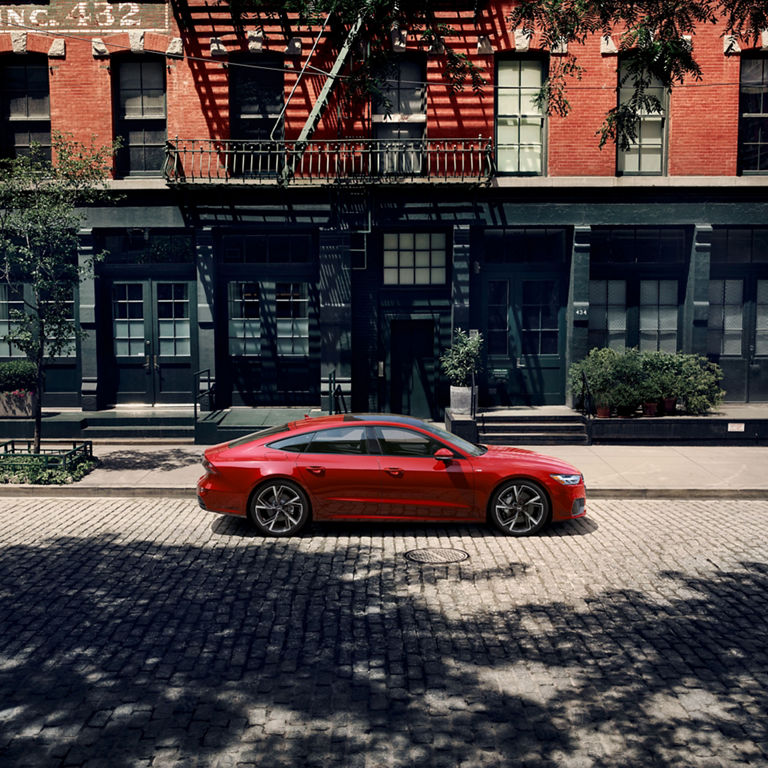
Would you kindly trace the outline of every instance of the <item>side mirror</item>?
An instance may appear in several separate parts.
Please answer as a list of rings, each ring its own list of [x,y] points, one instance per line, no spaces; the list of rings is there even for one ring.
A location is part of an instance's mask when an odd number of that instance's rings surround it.
[[[437,450],[434,455],[434,458],[438,460],[446,463],[450,463],[454,458],[454,454],[447,448],[444,447]]]

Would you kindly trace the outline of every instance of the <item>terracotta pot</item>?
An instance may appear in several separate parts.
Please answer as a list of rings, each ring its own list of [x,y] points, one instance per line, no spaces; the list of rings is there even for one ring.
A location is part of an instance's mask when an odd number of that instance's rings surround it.
[[[663,401],[664,411],[665,415],[673,415],[676,413],[676,409],[677,397],[671,397],[669,398],[664,398]]]
[[[610,418],[611,410],[610,406],[604,405],[598,405],[596,408],[596,414],[597,418]]]
[[[658,405],[657,401],[651,401],[643,403],[643,415],[646,416],[652,417],[657,415]]]

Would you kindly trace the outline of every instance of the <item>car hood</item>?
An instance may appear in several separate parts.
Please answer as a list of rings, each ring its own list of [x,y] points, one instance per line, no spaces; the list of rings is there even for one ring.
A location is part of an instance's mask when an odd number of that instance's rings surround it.
[[[561,459],[542,454],[531,450],[507,446],[486,446],[487,451],[475,460],[486,461],[506,461],[513,462],[518,466],[524,466],[532,468],[539,468],[551,472],[567,474],[581,474],[580,470]]]

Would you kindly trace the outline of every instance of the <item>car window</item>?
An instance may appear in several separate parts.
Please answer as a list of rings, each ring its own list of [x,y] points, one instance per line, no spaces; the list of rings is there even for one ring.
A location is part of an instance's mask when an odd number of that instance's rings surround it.
[[[291,452],[300,453],[304,451],[310,443],[314,434],[313,432],[308,432],[302,434],[290,436],[273,442],[267,445],[271,448]]]
[[[347,454],[358,455],[367,453],[367,440],[364,426],[352,426],[322,430],[315,432],[309,451],[313,453],[332,454]]]
[[[383,455],[423,457],[431,456],[440,448],[445,447],[442,443],[416,431],[402,428],[382,426],[377,428],[377,435]]]

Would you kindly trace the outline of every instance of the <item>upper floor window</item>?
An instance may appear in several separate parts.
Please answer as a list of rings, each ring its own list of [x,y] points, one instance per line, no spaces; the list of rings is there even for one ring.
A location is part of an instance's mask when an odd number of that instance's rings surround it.
[[[740,103],[740,170],[745,173],[763,173],[768,171],[768,56],[757,58],[743,58],[741,62]]]
[[[500,173],[530,174],[542,175],[544,164],[544,114],[534,99],[541,88],[545,77],[545,62],[535,59],[514,59],[498,61],[497,81],[498,89],[496,123],[497,166]]]
[[[664,173],[665,165],[665,144],[667,101],[666,90],[660,80],[654,76],[650,76],[650,81],[645,88],[645,94],[650,103],[658,102],[661,106],[661,113],[648,108],[642,108],[638,110],[639,117],[635,128],[636,138],[627,149],[618,148],[617,169],[618,174],[643,175],[660,175]],[[628,103],[634,94],[636,77],[627,64],[622,62],[619,69],[619,105]]]
[[[388,174],[420,174],[424,166],[424,140],[426,136],[426,78],[425,63],[422,58],[400,57],[390,63],[382,75],[383,80],[381,94],[374,102],[372,112],[375,139],[379,140],[377,156],[377,172]]]
[[[165,69],[162,61],[155,59],[126,59],[117,63],[116,72],[117,132],[123,146],[118,154],[118,170],[121,175],[154,176],[161,175],[165,156],[166,127]]]
[[[230,135],[232,139],[256,141],[279,140],[283,138],[284,75],[281,60],[259,57],[258,64],[242,59],[234,59],[229,66]]]
[[[12,157],[29,154],[31,147],[35,144],[39,145],[46,157],[50,158],[51,137],[48,69],[47,60],[31,56],[20,61],[15,57],[6,57],[0,68],[0,152],[3,156]]]

